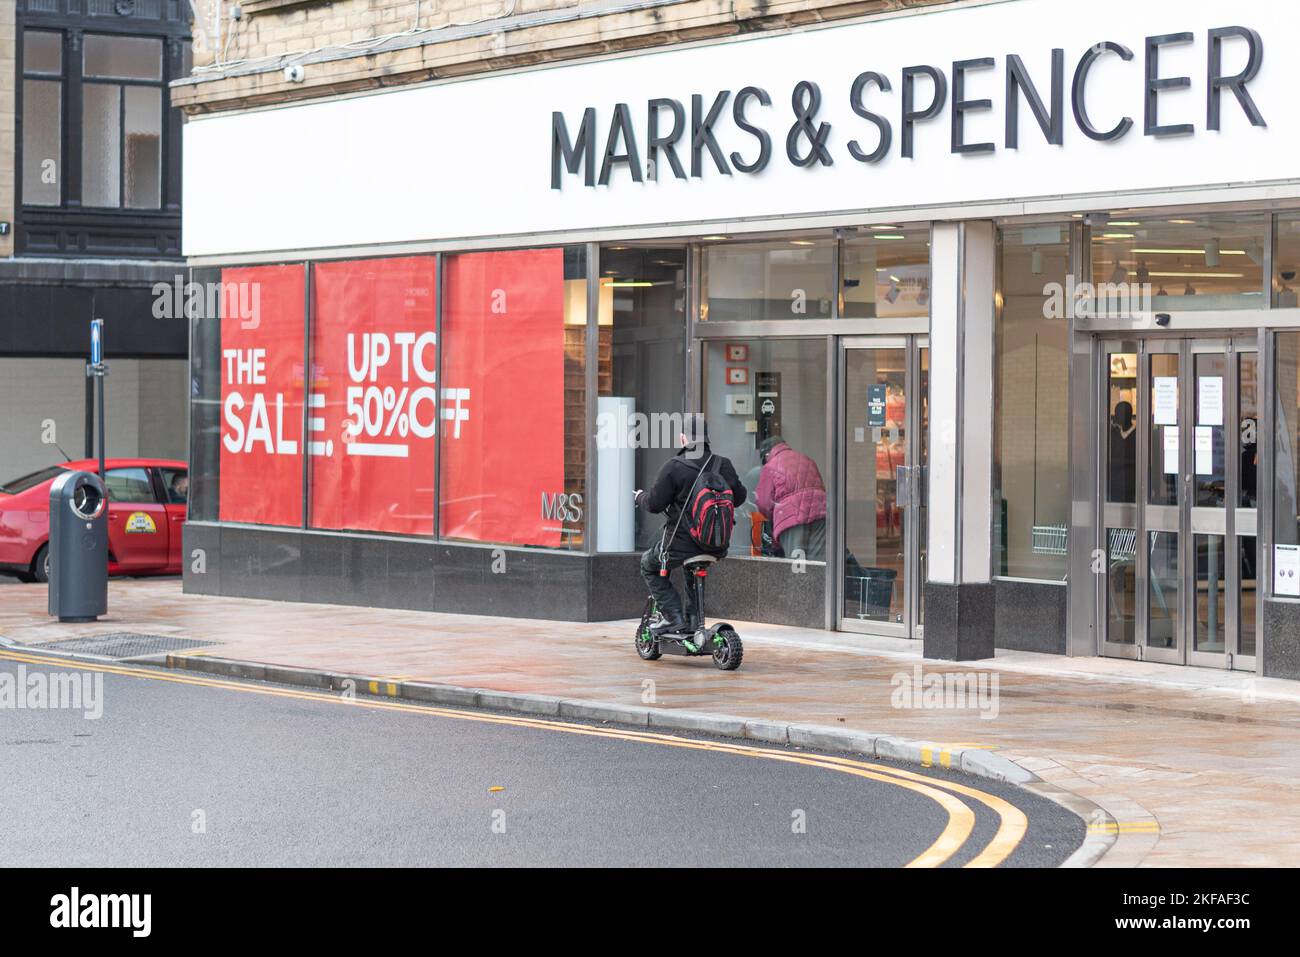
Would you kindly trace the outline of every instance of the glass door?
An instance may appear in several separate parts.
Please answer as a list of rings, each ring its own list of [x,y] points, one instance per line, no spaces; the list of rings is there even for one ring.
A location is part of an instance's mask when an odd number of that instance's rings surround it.
[[[1139,530],[1137,500],[1138,478],[1139,342],[1107,342],[1102,349],[1103,380],[1101,391],[1104,406],[1101,418],[1103,434],[1100,444],[1102,521],[1100,546],[1095,550],[1092,567],[1100,585],[1102,653],[1108,656],[1138,658],[1138,597],[1137,545]]]
[[[1142,532],[1138,557],[1140,629],[1144,659],[1181,663],[1184,653],[1182,634],[1185,623],[1182,571],[1187,567],[1183,554],[1182,507],[1184,503],[1183,458],[1187,448],[1184,407],[1187,396],[1181,340],[1145,341],[1140,356],[1139,366],[1144,378],[1140,394],[1138,440],[1140,507]]]
[[[1224,339],[1189,340],[1166,338],[1102,343],[1104,433],[1100,443],[1102,528],[1095,558],[1103,654],[1216,667],[1254,667],[1258,387],[1257,341]]]
[[[842,545],[838,601],[840,627],[845,630],[919,638],[923,617],[923,586],[925,570],[926,476],[928,433],[928,340],[920,336],[844,339],[840,362],[840,408],[842,463],[840,478],[839,539]]]

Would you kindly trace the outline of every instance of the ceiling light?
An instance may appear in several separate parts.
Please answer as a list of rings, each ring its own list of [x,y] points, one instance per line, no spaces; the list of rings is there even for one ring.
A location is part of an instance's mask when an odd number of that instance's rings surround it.
[[[1206,267],[1217,267],[1220,263],[1220,253],[1221,245],[1218,239],[1211,239],[1206,242],[1204,249],[1205,263]]]
[[[1158,255],[1162,254],[1175,255],[1201,255],[1206,250],[1198,248],[1156,248],[1135,248],[1130,251],[1135,254],[1143,254]],[[1220,249],[1219,254],[1225,256],[1240,256],[1248,254],[1244,249]]]
[[[1217,279],[1240,279],[1245,277],[1242,273],[1208,272],[1149,272],[1150,277],[1163,278],[1194,278]]]
[[[880,240],[904,240],[908,237],[900,234],[885,234],[876,234],[873,238]]]
[[[1139,221],[1110,221],[1106,224],[1111,227],[1137,227],[1142,225]]]
[[[1122,232],[1118,233],[1107,233],[1103,234],[1103,238],[1109,240],[1131,239],[1135,238],[1135,234]]]

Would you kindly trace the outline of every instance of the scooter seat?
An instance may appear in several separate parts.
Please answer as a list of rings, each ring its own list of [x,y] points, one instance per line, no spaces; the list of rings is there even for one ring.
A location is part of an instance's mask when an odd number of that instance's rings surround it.
[[[683,564],[688,567],[694,565],[709,564],[718,562],[717,556],[701,554],[686,560]]]

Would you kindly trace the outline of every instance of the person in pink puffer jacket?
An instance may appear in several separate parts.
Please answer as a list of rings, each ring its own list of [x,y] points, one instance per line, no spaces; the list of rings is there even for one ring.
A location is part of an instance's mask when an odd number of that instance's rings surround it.
[[[817,465],[812,458],[793,449],[780,436],[772,436],[762,443],[759,450],[763,465],[755,495],[756,507],[772,521],[773,534],[780,543],[785,557],[824,561],[825,544],[826,491]],[[795,553],[802,550],[802,557]]]

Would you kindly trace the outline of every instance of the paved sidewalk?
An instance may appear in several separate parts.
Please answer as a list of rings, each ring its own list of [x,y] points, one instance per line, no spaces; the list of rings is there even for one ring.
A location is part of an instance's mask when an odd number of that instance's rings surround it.
[[[1208,670],[1134,662],[1009,653],[970,666],[922,661],[911,642],[737,622],[746,644],[745,662],[739,672],[719,673],[707,658],[642,662],[632,648],[634,621],[576,624],[185,595],[178,580],[112,581],[108,616],[95,624],[62,625],[47,617],[43,585],[6,587],[0,600],[0,637],[34,646],[85,635],[130,631],[204,640],[210,656],[480,688],[729,714],[746,718],[815,723],[934,742],[938,747],[988,747],[1052,783],[1092,800],[1119,821],[1119,839],[1101,863],[1106,866],[1300,866],[1300,683]],[[998,680],[997,716],[985,719],[977,708],[895,708],[897,683],[921,664],[928,675],[978,671]]]

